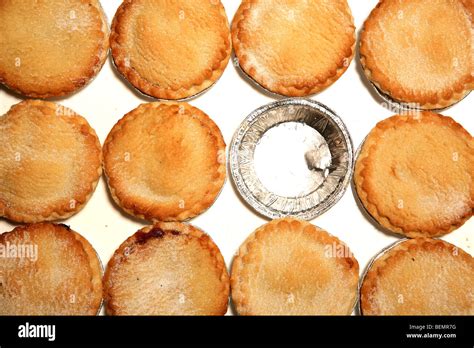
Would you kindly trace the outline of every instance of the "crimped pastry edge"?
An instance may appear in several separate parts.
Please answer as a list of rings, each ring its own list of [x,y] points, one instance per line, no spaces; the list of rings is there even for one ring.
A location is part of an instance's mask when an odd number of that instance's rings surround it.
[[[200,109],[183,102],[154,102],[142,104],[125,115],[116,123],[105,140],[103,147],[103,162],[104,172],[109,190],[114,201],[119,207],[132,216],[145,220],[153,222],[166,221],[170,222],[175,221],[186,221],[201,214],[212,206],[217,199],[225,183],[227,173],[225,160],[219,166],[217,171],[219,178],[211,183],[212,188],[207,195],[190,207],[185,209],[177,209],[171,214],[164,216],[160,213],[161,209],[156,207],[152,209],[140,207],[133,198],[121,198],[124,194],[119,190],[117,190],[117,179],[112,177],[107,169],[109,162],[109,144],[119,135],[123,125],[128,122],[132,122],[141,114],[143,109],[153,108],[155,109],[161,106],[182,106],[190,110],[197,111],[196,115],[199,115],[199,121],[206,126],[215,138],[218,146],[217,152],[225,153],[225,149],[226,145],[219,128],[209,116]],[[141,201],[146,201],[146,199],[141,199]]]
[[[385,0],[379,0],[379,2],[371,12],[369,16],[364,23],[360,33],[359,54],[359,59],[366,78],[379,90],[384,94],[391,98],[394,102],[404,104],[415,104],[420,106],[416,108],[424,110],[441,110],[449,107],[463,100],[471,91],[474,86],[474,71],[471,75],[470,81],[466,82],[465,87],[460,93],[452,89],[451,88],[448,92],[452,97],[439,99],[435,102],[432,97],[424,97],[419,94],[414,96],[408,96],[405,98],[398,99],[392,97],[392,91],[398,94],[403,94],[403,89],[392,89],[387,86],[391,83],[384,81],[375,81],[373,78],[373,72],[376,71],[382,74],[376,66],[367,62],[370,53],[364,44],[364,40],[366,33],[366,27],[374,22],[373,26],[378,24],[376,22],[373,18],[380,10],[381,6]]]
[[[141,76],[131,67],[127,67],[125,63],[126,51],[118,42],[121,34],[117,33],[120,22],[126,18],[126,10],[134,0],[124,0],[117,10],[112,22],[110,40],[110,46],[115,67],[124,78],[135,88],[145,95],[162,100],[173,100],[177,101],[191,98],[205,91],[214,85],[222,75],[226,68],[230,59],[232,47],[230,31],[227,35],[227,45],[224,58],[221,60],[218,68],[213,70],[212,75],[210,79],[206,79],[198,85],[195,84],[181,87],[178,91],[167,88],[162,88],[155,84],[150,82],[145,78]],[[219,1],[222,14],[228,24],[227,16],[223,6]]]
[[[103,35],[101,42],[101,49],[97,52],[95,63],[90,65],[88,74],[80,77],[80,82],[68,83],[63,87],[55,90],[42,93],[29,91],[26,89],[22,88],[18,84],[0,79],[0,83],[12,91],[16,93],[30,98],[45,99],[56,97],[62,97],[71,95],[81,90],[89,85],[99,73],[108,57],[109,45],[109,36],[110,32],[106,15],[99,0],[90,0],[93,2],[90,4],[98,10],[102,23],[101,31]]]
[[[306,221],[297,219],[292,217],[287,217],[274,220],[259,227],[251,234],[247,238],[242,244],[235,255],[232,263],[230,280],[231,288],[231,298],[236,310],[239,315],[257,315],[249,306],[245,287],[241,282],[241,274],[245,265],[244,259],[248,254],[250,245],[257,242],[258,238],[258,234],[267,231],[274,231],[279,228],[279,224],[284,223],[292,225],[299,228],[312,227],[317,234],[329,243],[336,243],[343,246],[348,249],[348,246],[338,238],[330,234],[326,231]],[[359,264],[353,254],[350,258],[352,265],[349,265],[351,269],[355,266],[357,279],[355,281],[353,305],[348,310],[346,314],[349,315],[354,309],[358,301]],[[336,262],[341,263],[349,264],[346,259],[336,258]]]
[[[427,245],[441,245],[447,248],[456,249],[463,260],[470,261],[474,264],[474,260],[469,254],[459,247],[443,240],[424,237],[407,239],[396,242],[375,255],[368,267],[361,281],[359,290],[360,294],[359,306],[361,315],[382,315],[379,313],[375,313],[375,305],[368,299],[371,292],[377,288],[376,281],[384,267],[394,258],[401,257],[401,255],[409,253],[413,249],[419,247],[423,248]]]
[[[364,164],[369,155],[371,147],[376,145],[377,139],[371,139],[376,135],[372,132],[376,130],[378,125],[390,122],[396,123],[400,119],[405,121],[410,120],[414,117],[412,116],[395,115],[381,121],[371,131],[361,146],[360,152],[355,164],[355,168],[353,177],[357,195],[365,209],[374,220],[389,231],[397,234],[411,238],[422,237],[439,237],[447,234],[459,228],[467,221],[471,218],[474,208],[465,216],[445,229],[439,228],[435,230],[429,230],[425,231],[421,230],[411,231],[400,226],[392,224],[388,216],[380,214],[376,205],[368,201],[368,194],[363,188],[364,180],[363,171],[365,168]],[[458,123],[448,116],[445,116],[428,111],[420,111],[417,115],[425,115],[434,116],[439,119],[447,121],[458,130],[460,134],[470,136],[470,134]]]
[[[344,74],[349,67],[351,62],[355,56],[356,40],[355,28],[354,24],[353,44],[350,50],[350,54],[346,54],[341,60],[342,63],[333,71],[331,71],[331,76],[323,82],[312,83],[311,86],[306,86],[302,88],[291,86],[284,86],[280,85],[275,88],[271,88],[267,84],[263,82],[263,78],[249,61],[245,58],[245,54],[240,54],[242,47],[241,41],[239,38],[239,25],[241,21],[245,19],[245,13],[249,11],[253,0],[243,0],[234,17],[231,28],[232,42],[235,53],[240,67],[244,73],[258,85],[268,91],[279,95],[291,97],[303,97],[312,95],[320,92],[332,85]],[[347,5],[347,9],[352,19],[352,24],[354,21],[349,5]]]
[[[17,226],[13,230],[6,232],[0,234],[0,240],[4,240],[7,235],[16,233],[20,230],[27,231],[32,227],[38,228],[45,227],[51,227],[56,230],[61,229],[65,230],[72,235],[75,240],[80,243],[88,259],[92,277],[91,279],[91,296],[92,302],[90,308],[85,315],[95,316],[99,314],[102,304],[102,281],[103,269],[99,255],[89,241],[79,233],[71,229],[68,225],[49,222],[41,222],[37,223]]]
[[[4,117],[20,104],[47,107],[55,110],[59,107],[63,110],[67,110],[68,115],[59,115],[54,117],[64,117],[69,120],[72,120],[74,125],[86,126],[88,135],[92,136],[96,141],[96,149],[98,150],[99,164],[97,167],[97,174],[94,180],[91,181],[90,188],[87,194],[77,198],[73,198],[76,204],[74,210],[66,212],[51,208],[42,214],[28,214],[9,211],[6,203],[2,209],[2,201],[0,201],[0,216],[12,221],[20,223],[35,223],[62,220],[66,219],[80,212],[86,205],[94,193],[102,174],[102,148],[96,132],[89,124],[85,118],[71,109],[59,104],[41,100],[26,100],[14,105],[13,105],[7,113],[0,117]]]
[[[110,259],[107,265],[103,280],[103,295],[105,306],[106,315],[120,315],[120,306],[113,303],[111,291],[111,269],[115,268],[120,266],[125,249],[133,246],[136,242],[136,237],[137,233],[148,233],[154,228],[158,227],[166,233],[168,231],[176,231],[182,234],[189,235],[202,241],[205,245],[216,262],[216,268],[220,275],[220,279],[223,289],[223,297],[226,301],[222,301],[221,310],[217,313],[212,315],[224,315],[227,311],[229,302],[230,282],[224,259],[218,247],[207,233],[191,224],[179,222],[162,222],[158,221],[151,225],[143,227],[128,238],[119,246]]]

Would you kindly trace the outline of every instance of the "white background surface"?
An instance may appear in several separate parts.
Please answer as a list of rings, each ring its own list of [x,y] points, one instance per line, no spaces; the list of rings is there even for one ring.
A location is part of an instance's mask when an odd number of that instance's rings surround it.
[[[54,101],[71,108],[86,118],[97,133],[102,143],[113,126],[122,116],[142,103],[155,100],[141,95],[120,78],[109,57],[101,72],[92,83],[75,95]],[[333,86],[311,98],[330,106],[343,120],[351,134],[355,149],[377,122],[396,113],[384,107],[381,100],[367,84],[356,56],[346,73]],[[87,238],[98,252],[104,266],[118,246],[129,236],[148,223],[122,213],[109,198],[104,178],[101,179],[95,193],[83,211],[63,222]],[[275,100],[275,96],[268,96],[241,77],[236,67],[230,62],[222,77],[213,88],[189,103],[205,111],[218,124],[229,146],[234,132],[244,118],[256,108]],[[207,232],[219,247],[229,268],[234,254],[248,235],[268,220],[258,215],[242,202],[229,177],[216,203],[207,211],[190,222]],[[311,222],[326,230],[348,244],[358,261],[362,272],[371,257],[384,247],[397,240],[396,236],[386,234],[376,229],[363,215],[356,204],[352,189],[350,186],[341,201],[326,213]],[[462,124],[470,133],[474,135],[474,93],[459,104],[443,112]],[[442,238],[474,254],[474,218],[461,228]],[[378,0],[349,0],[358,33],[364,21]],[[0,114],[7,112],[11,105],[21,101],[4,88],[0,88]],[[110,24],[120,0],[101,0]],[[223,0],[230,22],[241,1]],[[15,226],[4,220],[0,220],[0,232],[10,231]]]

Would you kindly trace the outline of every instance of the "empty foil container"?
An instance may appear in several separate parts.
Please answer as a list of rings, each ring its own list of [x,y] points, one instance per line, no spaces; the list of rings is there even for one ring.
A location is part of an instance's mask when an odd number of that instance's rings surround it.
[[[285,99],[261,107],[250,114],[242,123],[234,135],[230,149],[229,158],[231,174],[236,187],[243,199],[259,213],[273,219],[285,216],[292,216],[307,220],[317,217],[332,207],[343,195],[350,181],[353,169],[353,146],[349,133],[341,119],[330,109],[315,101],[303,99]]]

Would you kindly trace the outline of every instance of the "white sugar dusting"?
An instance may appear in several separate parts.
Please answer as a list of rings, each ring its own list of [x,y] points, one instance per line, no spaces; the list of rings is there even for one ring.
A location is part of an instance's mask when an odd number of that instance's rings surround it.
[[[313,128],[308,125],[298,122],[284,122],[270,129],[264,134],[255,148],[254,159],[254,166],[256,174],[262,184],[267,190],[283,197],[302,197],[316,190],[324,181],[328,174],[331,163],[331,154],[324,138]]]

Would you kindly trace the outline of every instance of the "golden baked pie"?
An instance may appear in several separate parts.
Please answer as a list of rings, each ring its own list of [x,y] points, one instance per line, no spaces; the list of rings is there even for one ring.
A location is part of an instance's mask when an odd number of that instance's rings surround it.
[[[471,17],[474,6],[466,0],[412,0],[408,1],[392,0],[382,0],[374,9],[365,23],[361,36],[360,51],[361,63],[368,78],[380,90],[396,101],[408,103],[423,109],[437,109],[449,106],[459,101],[469,93],[474,83],[474,27]]]
[[[417,238],[404,241],[391,248],[376,259],[368,270],[361,287],[361,311],[363,315],[474,315],[474,261],[473,257],[461,249],[451,244],[441,240],[425,238]]]
[[[40,223],[16,227],[13,231],[0,234],[0,315],[96,315],[100,309],[102,298],[102,271],[100,262],[95,251],[86,239],[65,225],[57,225],[50,223]]]
[[[354,179],[358,195],[368,212],[384,227],[393,232],[412,237],[428,237],[439,236],[450,232],[459,227],[472,216],[474,207],[474,139],[462,126],[455,122],[452,118],[428,112],[420,112],[416,117],[396,115],[381,122],[370,132],[363,145],[355,167]]]
[[[0,12],[0,82],[12,89],[26,96],[38,98],[44,98],[67,95],[73,93],[86,84],[100,71],[106,59],[109,46],[109,31],[107,21],[98,0],[54,0],[42,1],[7,0],[1,1]]]
[[[234,18],[232,25],[232,39],[234,50],[240,66],[244,72],[259,84],[272,92],[288,96],[305,96],[319,92],[335,82],[347,69],[354,55],[355,41],[355,28],[351,12],[346,0],[334,0],[330,1],[320,0],[305,1],[297,0],[243,0]]]
[[[145,227],[126,240],[116,251],[109,262],[104,277],[104,293],[106,304],[106,310],[109,315],[223,315],[227,312],[229,292],[229,279],[222,255],[209,236],[193,226],[174,222],[159,222],[152,226]]]
[[[113,58],[118,71],[135,87],[145,94],[161,99],[181,99],[193,96],[207,89],[219,79],[228,63],[231,51],[229,26],[224,7],[219,0],[176,0],[172,1],[150,0],[125,0],[118,9],[113,21],[110,41]]]
[[[217,197],[224,183],[226,175],[225,160],[225,144],[219,128],[209,117],[200,110],[185,103],[149,103],[141,105],[126,115],[113,127],[104,144],[104,166],[111,194],[116,203],[131,215],[148,220],[181,221],[194,217],[210,207]]]
[[[97,135],[84,118],[67,108],[51,102],[28,100],[13,106],[4,116],[0,117],[0,179],[0,215],[16,222],[40,222],[67,218],[82,209],[93,193],[101,174],[101,147]]]
[[[291,218],[283,218],[263,225],[250,235],[240,248],[233,262],[231,277],[231,285],[232,299],[239,315],[347,315],[351,313],[356,302],[358,282],[358,263],[348,248],[340,241],[323,230],[307,222]]]

